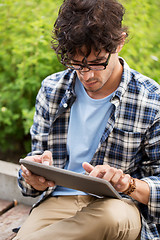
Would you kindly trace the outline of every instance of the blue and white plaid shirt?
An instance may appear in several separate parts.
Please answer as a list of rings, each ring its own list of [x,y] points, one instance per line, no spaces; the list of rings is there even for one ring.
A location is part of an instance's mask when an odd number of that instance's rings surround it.
[[[150,189],[150,197],[148,206],[138,203],[142,219],[142,223],[141,240],[160,239],[158,228],[160,232],[160,152],[160,86],[152,80],[129,68],[129,67],[123,59],[119,59],[123,65],[123,73],[120,85],[112,97],[111,102],[114,107],[103,134],[100,142],[91,162],[92,165],[108,164],[113,167],[121,169],[133,177],[146,181],[149,185]],[[47,77],[42,83],[42,86],[36,98],[36,112],[34,118],[34,122],[31,128],[32,144],[32,156],[38,151],[42,152],[49,149],[52,152],[55,166],[62,168],[65,166],[67,159],[67,147],[66,149],[68,125],[71,107],[76,98],[74,91],[74,86],[77,76],[75,71],[71,70],[67,70]],[[55,189],[51,188],[44,192],[38,192],[25,182],[19,171],[19,185],[24,195],[35,197],[41,194],[40,201],[50,194]]]

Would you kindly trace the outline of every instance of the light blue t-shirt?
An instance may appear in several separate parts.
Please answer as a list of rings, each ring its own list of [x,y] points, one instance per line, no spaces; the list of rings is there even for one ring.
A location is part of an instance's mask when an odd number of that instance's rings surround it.
[[[69,123],[67,143],[67,147],[69,158],[69,160],[66,165],[65,169],[84,174],[85,172],[82,166],[82,162],[90,162],[97,148],[101,138],[110,115],[112,110],[113,106],[110,101],[112,97],[113,93],[110,95],[102,99],[93,99],[88,95],[79,79],[77,77],[75,85],[75,92],[77,97],[71,108],[70,118]],[[61,195],[86,195],[83,192],[58,186],[53,193],[54,196]]]

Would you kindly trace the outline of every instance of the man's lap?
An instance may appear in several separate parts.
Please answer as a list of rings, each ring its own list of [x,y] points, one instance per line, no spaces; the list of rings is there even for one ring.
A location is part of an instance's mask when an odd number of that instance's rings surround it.
[[[113,235],[113,225],[119,225],[115,232],[119,231],[119,235],[123,235],[124,228],[129,230],[127,234],[131,234],[136,236],[140,229],[141,225],[140,220],[140,216],[139,212],[137,208],[132,201],[128,203],[122,200],[106,198],[102,199],[87,195],[88,196],[69,196],[51,197],[42,202],[38,207],[34,208],[15,239],[24,240],[29,236],[28,240],[29,239],[39,239],[47,237],[47,240],[52,239],[53,235],[58,236],[57,239],[72,239],[72,234],[74,240],[85,239],[91,239],[91,234],[93,234],[92,239],[108,239],[104,237],[106,231],[112,231]],[[121,239],[126,239],[122,237]],[[129,237],[128,240],[132,238]]]

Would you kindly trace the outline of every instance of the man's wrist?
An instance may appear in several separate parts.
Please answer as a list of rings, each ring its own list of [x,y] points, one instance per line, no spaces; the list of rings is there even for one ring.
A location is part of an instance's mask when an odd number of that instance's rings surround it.
[[[135,191],[136,187],[135,179],[132,177],[130,179],[129,186],[123,193],[127,195],[129,195]]]

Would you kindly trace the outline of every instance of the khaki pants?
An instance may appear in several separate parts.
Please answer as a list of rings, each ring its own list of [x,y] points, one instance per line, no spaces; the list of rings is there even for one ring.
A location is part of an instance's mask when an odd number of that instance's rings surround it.
[[[132,240],[139,239],[138,237],[140,233],[141,225],[141,220],[139,211],[133,202],[127,202],[115,199],[106,198],[104,199],[99,199],[92,196],[61,196],[59,197],[51,197],[42,202],[38,207],[34,208],[24,224],[21,228],[14,240],[84,240]]]

